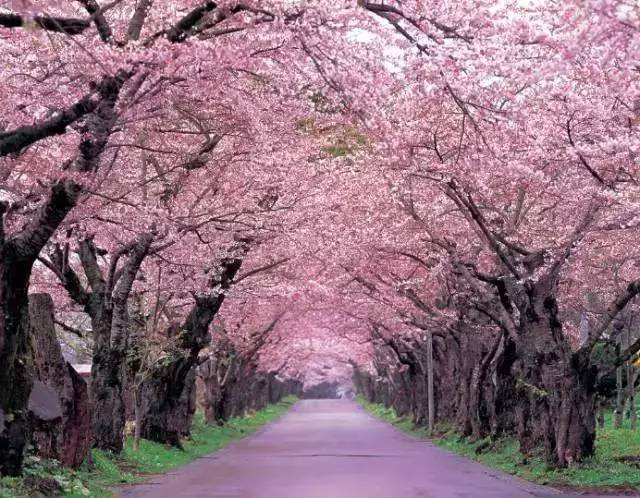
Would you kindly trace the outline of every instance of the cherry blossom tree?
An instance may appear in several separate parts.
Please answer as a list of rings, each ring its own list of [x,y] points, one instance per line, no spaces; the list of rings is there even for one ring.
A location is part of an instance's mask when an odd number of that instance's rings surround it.
[[[501,3],[467,0],[449,4],[427,0],[371,2],[118,1],[36,2],[22,0],[0,3],[0,53],[8,63],[0,73],[2,118],[0,136],[0,363],[8,366],[0,372],[0,474],[18,474],[27,440],[26,409],[32,383],[28,331],[29,290],[51,292],[58,307],[89,316],[94,340],[92,386],[95,445],[120,452],[125,420],[126,349],[134,343],[131,307],[134,300],[155,356],[137,387],[138,432],[144,437],[178,445],[191,423],[196,368],[211,342],[210,329],[228,331],[213,337],[210,379],[223,391],[250,384],[262,397],[269,374],[316,381],[326,376],[346,382],[354,368],[363,389],[423,423],[433,417],[455,418],[461,432],[477,437],[515,431],[525,453],[542,444],[551,463],[565,467],[594,453],[596,388],[603,368],[591,355],[618,316],[640,291],[637,268],[638,84],[636,58],[640,42],[638,7],[623,0]],[[630,341],[609,368],[621,366],[640,350],[640,340]],[[229,357],[245,354],[241,375],[230,375]],[[580,339],[578,314],[584,317],[586,335]]]

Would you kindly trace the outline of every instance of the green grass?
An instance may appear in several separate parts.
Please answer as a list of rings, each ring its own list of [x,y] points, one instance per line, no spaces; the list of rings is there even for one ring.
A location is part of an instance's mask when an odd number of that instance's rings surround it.
[[[541,456],[532,457],[524,461],[517,441],[511,438],[507,438],[494,442],[490,450],[476,454],[476,449],[487,441],[473,441],[467,438],[462,438],[449,427],[442,424],[437,426],[433,440],[436,445],[452,452],[480,462],[488,466],[537,483],[561,486],[592,488],[631,488],[640,487],[640,429],[632,430],[627,427],[620,429],[613,429],[613,416],[609,413],[605,418],[605,428],[598,431],[596,442],[596,456],[583,463],[564,469],[553,469],[546,464]],[[359,396],[359,402],[367,411],[406,432],[415,436],[426,438],[428,433],[424,427],[414,427],[411,421],[405,417],[399,417],[392,408],[370,403]],[[636,464],[620,461],[623,457],[636,458]]]
[[[26,477],[33,476],[53,479],[58,482],[64,491],[62,496],[66,498],[109,498],[113,493],[110,489],[119,484],[134,483],[142,481],[145,474],[160,474],[223,448],[231,442],[250,435],[269,422],[277,418],[287,411],[296,401],[296,397],[290,396],[275,404],[244,417],[233,418],[222,427],[205,424],[203,414],[197,413],[194,422],[191,438],[183,442],[183,450],[141,439],[138,451],[133,450],[133,441],[129,439],[122,454],[117,457],[98,450],[92,450],[94,469],[73,471],[63,467],[56,462],[44,460],[33,457],[27,459],[23,478],[0,478],[0,498],[34,498],[41,496],[24,482]]]

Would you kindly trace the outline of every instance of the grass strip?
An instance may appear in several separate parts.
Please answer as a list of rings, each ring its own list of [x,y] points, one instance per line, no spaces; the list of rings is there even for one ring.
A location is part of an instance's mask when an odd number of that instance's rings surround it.
[[[462,437],[454,431],[452,427],[442,424],[437,426],[432,440],[435,445],[488,466],[539,484],[547,484],[555,486],[580,488],[590,490],[626,490],[640,487],[640,429],[632,430],[627,426],[619,429],[613,429],[613,413],[607,413],[605,419],[605,427],[597,431],[595,456],[583,462],[564,469],[556,469],[548,466],[541,454],[526,458],[520,453],[518,441],[513,438],[503,438],[496,441],[478,440]],[[398,416],[393,409],[380,404],[370,403],[359,395],[358,402],[371,414],[390,423],[404,432],[423,438],[427,438],[427,431],[425,427],[415,427],[409,418]],[[484,448],[479,453],[478,448]]]

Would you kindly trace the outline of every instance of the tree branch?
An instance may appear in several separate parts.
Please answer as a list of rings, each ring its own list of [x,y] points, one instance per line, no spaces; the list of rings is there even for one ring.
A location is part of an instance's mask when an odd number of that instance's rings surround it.
[[[595,169],[593,169],[585,157],[577,148],[575,144],[572,136],[571,125],[571,121],[573,117],[572,115],[566,122],[566,130],[569,142],[571,146],[575,151],[580,161],[583,166],[599,183],[608,188],[612,188],[605,181]]]
[[[204,17],[207,13],[215,11],[218,6],[216,2],[210,0],[206,0],[193,9],[179,20],[179,21],[170,28],[157,32],[145,41],[144,46],[150,46],[160,37],[165,35],[168,40],[173,43],[177,43],[182,42],[189,37],[193,29]]]
[[[103,11],[96,0],[78,0],[85,8],[91,17],[103,42],[110,43],[113,41],[113,35],[112,30],[105,17]]]
[[[54,323],[59,326],[64,330],[72,333],[76,335],[81,338],[84,338],[85,336],[84,332],[79,329],[76,328],[68,325],[61,321],[56,319],[54,319]]]
[[[138,40],[140,36],[145,20],[152,6],[153,0],[138,0],[136,8],[128,26],[127,35],[129,40]]]
[[[80,186],[71,180],[62,180],[52,186],[48,198],[43,205],[39,208],[37,213],[12,240],[17,254],[21,259],[35,261],[39,253],[70,211],[75,206],[81,190]]]
[[[591,351],[596,344],[615,318],[636,295],[640,293],[640,279],[629,283],[626,289],[621,293],[617,297],[609,306],[599,324],[590,335],[590,340],[580,349]]]
[[[61,111],[48,120],[36,124],[22,126],[10,131],[0,133],[0,156],[19,153],[23,149],[39,140],[53,136],[64,134],[67,127],[86,115],[98,110],[99,116],[105,113],[99,107],[106,105],[108,106],[117,99],[118,93],[122,85],[132,74],[123,72],[119,72],[115,77],[105,77],[95,90],[85,96],[68,108]]]
[[[87,238],[81,241],[80,243],[78,252],[83,269],[92,291],[97,294],[103,294],[105,290],[105,283],[102,272],[98,263],[95,245],[91,239]]]
[[[50,261],[43,258],[38,258],[43,264],[57,275],[60,282],[72,299],[86,309],[90,304],[90,293],[84,287],[77,274],[69,264],[68,259],[68,253],[66,249],[64,251],[56,244],[50,256]]]
[[[90,25],[90,21],[85,19],[57,17],[42,15],[37,15],[32,18],[28,18],[22,15],[14,13],[0,13],[0,26],[7,28],[21,28],[33,23],[42,29],[53,32],[63,33],[72,36],[82,34]]]
[[[289,261],[292,258],[286,257],[288,258],[283,258],[274,262],[252,270],[244,274],[233,281],[234,285],[249,277],[261,272],[268,271],[276,267]]]
[[[4,156],[15,153],[19,153],[23,148],[28,146],[39,140],[52,136],[64,134],[68,126],[87,114],[93,111],[98,105],[98,99],[96,93],[92,92],[67,109],[63,110],[54,117],[38,124],[22,126],[7,132],[0,133],[0,156]]]

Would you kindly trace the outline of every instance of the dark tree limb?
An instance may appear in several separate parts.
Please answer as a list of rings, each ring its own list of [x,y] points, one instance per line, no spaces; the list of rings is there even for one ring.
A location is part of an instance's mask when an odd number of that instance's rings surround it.
[[[86,308],[90,303],[90,293],[84,287],[77,274],[69,264],[68,259],[68,252],[65,248],[64,252],[59,245],[55,245],[48,261],[44,258],[38,258],[43,264],[57,275],[59,280],[71,298],[77,303]]]
[[[62,33],[73,36],[81,34],[90,26],[90,21],[85,19],[58,17],[42,15],[38,15],[30,19],[22,15],[14,13],[0,13],[0,26],[7,28],[21,28],[26,26],[31,22],[43,29],[48,31]]]
[[[60,327],[64,330],[73,334],[81,338],[85,338],[85,333],[79,329],[71,326],[59,320],[55,319],[54,318],[54,323]]]
[[[563,251],[555,260],[550,267],[546,274],[546,278],[550,281],[556,281],[559,277],[561,271],[564,265],[570,259],[571,252],[579,241],[583,239],[586,234],[586,230],[593,221],[596,210],[595,208],[590,207],[584,218],[575,228],[569,241],[565,246]]]
[[[604,333],[609,327],[618,314],[620,313],[633,298],[640,293],[640,280],[636,280],[630,283],[629,283],[625,290],[618,295],[614,301],[610,304],[605,313],[598,326],[594,328],[587,343],[581,350],[591,351]]]
[[[50,119],[33,125],[26,125],[7,132],[0,133],[0,156],[18,153],[24,148],[39,140],[56,135],[60,135],[65,133],[68,126],[84,116],[92,112],[98,106],[98,99],[95,93],[91,93]]]
[[[79,154],[68,168],[74,171],[85,172],[94,172],[98,169],[100,157],[106,146],[116,120],[116,106],[120,95],[120,91],[125,82],[133,75],[129,72],[119,71],[115,76],[104,79],[99,89],[100,100],[96,108],[87,118],[83,126],[86,136],[79,145]]]
[[[252,334],[250,347],[240,354],[243,361],[251,361],[265,344],[270,334],[274,329],[282,317],[283,314],[281,314],[273,319],[264,329]]]
[[[133,284],[143,262],[149,251],[155,236],[155,231],[141,234],[134,243],[128,246],[130,254],[122,270],[122,275],[112,292],[111,300],[113,304],[113,317],[111,339],[111,344],[114,349],[123,351],[126,347],[129,332],[127,302],[132,289]]]
[[[628,348],[621,352],[618,356],[610,366],[609,370],[605,372],[600,374],[601,378],[607,377],[612,374],[621,366],[627,361],[631,359],[634,355],[640,352],[640,337],[635,342],[629,345]]]
[[[81,191],[80,185],[70,180],[63,180],[54,184],[51,189],[48,198],[38,211],[36,216],[29,220],[25,227],[13,240],[16,251],[16,255],[24,261],[34,262],[44,246],[76,203]]]
[[[112,43],[113,39],[113,35],[112,30],[106,19],[102,10],[96,0],[78,0],[85,8],[90,15],[102,40],[106,43]]]
[[[259,273],[271,270],[276,267],[288,262],[291,258],[287,257],[278,260],[274,262],[268,264],[254,269],[247,272],[235,279],[233,283],[236,284],[247,278]]]
[[[138,40],[140,36],[145,20],[154,0],[138,0],[136,8],[128,26],[127,35],[129,40]]]
[[[145,46],[151,46],[156,40],[162,36],[166,36],[169,41],[173,43],[177,43],[182,42],[188,38],[196,26],[204,17],[208,13],[215,11],[218,6],[216,2],[208,0],[205,1],[190,11],[171,27],[165,30],[160,31],[154,34],[144,42]]]
[[[107,117],[107,108],[113,108],[118,97],[120,89],[126,80],[130,77],[131,73],[121,71],[115,76],[105,77],[95,90],[81,98],[78,102],[61,111],[51,118],[36,124],[22,126],[10,131],[0,133],[0,156],[20,153],[22,149],[42,139],[66,133],[67,127],[85,116],[96,111],[98,118]],[[94,137],[88,139],[81,144],[81,153],[87,156],[87,160],[94,159],[104,147],[102,140],[103,136],[99,133]],[[84,171],[80,167],[77,171]],[[92,128],[91,123],[87,127]]]
[[[486,240],[489,246],[496,254],[507,268],[517,279],[521,278],[520,274],[511,258],[501,247],[493,232],[488,228],[484,217],[470,195],[460,191],[456,183],[452,180],[447,183],[443,188],[448,197],[454,201],[462,213],[469,214],[471,219],[478,228]]]
[[[573,115],[566,121],[566,130],[569,142],[569,143],[576,153],[582,166],[588,171],[591,176],[595,179],[602,185],[608,188],[612,188],[604,179],[590,164],[585,157],[577,148],[572,135],[571,123]]]
[[[85,239],[80,242],[78,253],[83,270],[87,278],[89,284],[93,293],[102,294],[106,290],[106,283],[97,259],[97,251],[92,239]]]
[[[209,342],[208,329],[210,324],[222,305],[226,296],[226,292],[232,284],[234,279],[242,264],[244,257],[250,249],[250,241],[240,241],[234,250],[235,254],[223,259],[218,265],[209,282],[209,286],[213,291],[194,296],[195,303],[181,328],[185,331],[182,342],[182,348],[189,351],[197,357],[198,352]]]

